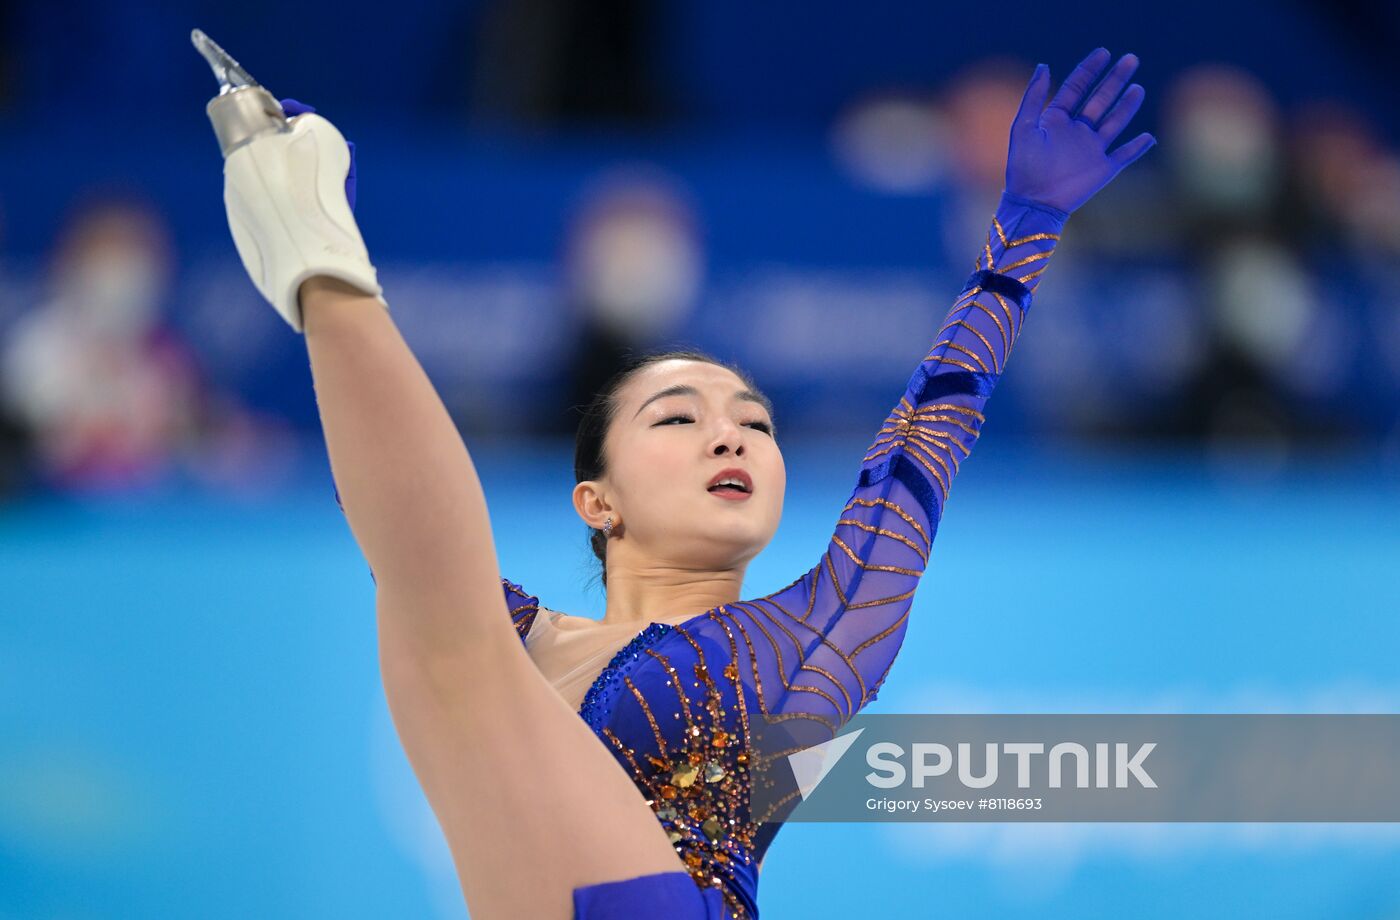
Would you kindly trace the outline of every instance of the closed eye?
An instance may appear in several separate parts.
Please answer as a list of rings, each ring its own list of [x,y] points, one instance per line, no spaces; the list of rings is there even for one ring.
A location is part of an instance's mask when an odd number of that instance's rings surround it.
[[[674,421],[681,421],[689,423],[693,423],[694,420],[688,416],[678,415],[666,418],[657,423],[654,427],[668,424]],[[761,421],[756,421],[748,424],[753,427],[766,433],[772,436],[772,428],[768,423]]]

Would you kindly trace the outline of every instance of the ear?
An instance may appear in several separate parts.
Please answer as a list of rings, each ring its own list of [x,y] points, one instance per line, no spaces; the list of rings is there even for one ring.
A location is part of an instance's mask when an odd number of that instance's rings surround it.
[[[572,493],[573,505],[580,518],[591,528],[601,529],[609,516],[613,517],[616,526],[618,516],[605,499],[601,491],[601,483],[590,480],[577,483]]]

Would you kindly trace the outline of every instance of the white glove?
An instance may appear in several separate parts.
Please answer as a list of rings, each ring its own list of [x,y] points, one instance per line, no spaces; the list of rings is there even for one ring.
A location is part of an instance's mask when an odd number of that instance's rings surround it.
[[[343,136],[328,120],[311,112],[290,119],[291,131],[262,134],[232,152],[225,161],[225,206],[237,252],[258,290],[298,333],[304,330],[298,294],[302,282],[319,275],[335,277],[378,299],[387,309],[382,290],[343,189],[351,157]]]

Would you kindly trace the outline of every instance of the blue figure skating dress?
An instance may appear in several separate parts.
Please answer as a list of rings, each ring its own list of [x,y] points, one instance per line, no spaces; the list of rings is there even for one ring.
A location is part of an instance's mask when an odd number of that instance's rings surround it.
[[[756,721],[800,720],[829,738],[876,696],[900,649],[913,596],[929,560],[932,544],[953,481],[985,422],[984,409],[1024,324],[1032,296],[1068,214],[1004,194],[972,274],[864,457],[852,495],[841,509],[826,551],[812,568],[781,590],[678,620],[659,610],[653,622],[631,638],[617,636],[620,647],[587,687],[578,712],[630,776],[666,831],[686,869],[577,889],[573,903],[580,920],[633,917],[757,918],[757,866],[801,794],[765,795],[762,809],[750,807],[759,765],[749,737]],[[527,647],[559,624],[524,587],[502,578],[515,629]]]

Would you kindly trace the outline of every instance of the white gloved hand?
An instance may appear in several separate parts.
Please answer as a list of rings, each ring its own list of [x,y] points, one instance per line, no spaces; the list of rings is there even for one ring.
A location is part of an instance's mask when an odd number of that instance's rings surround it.
[[[350,152],[342,135],[327,119],[309,112],[290,119],[291,131],[263,134],[231,152],[225,161],[225,202],[229,224],[238,253],[256,287],[298,333],[304,330],[298,293],[302,283],[313,277],[326,274],[374,296],[387,308],[377,276],[346,197],[344,185],[350,164]]]

